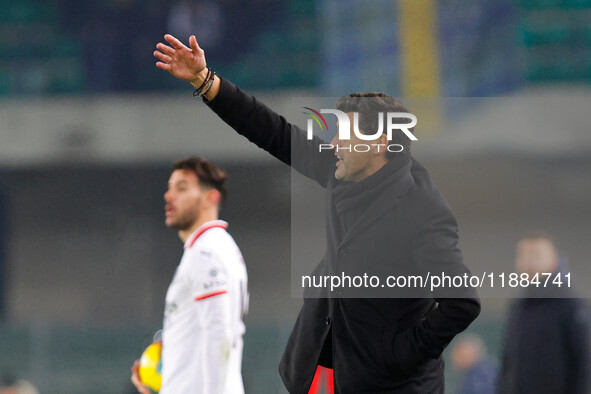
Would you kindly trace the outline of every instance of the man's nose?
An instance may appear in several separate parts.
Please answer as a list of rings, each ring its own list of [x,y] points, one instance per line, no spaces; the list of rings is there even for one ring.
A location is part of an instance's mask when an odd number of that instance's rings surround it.
[[[338,137],[338,134],[336,134],[331,141],[331,145],[336,146],[334,147],[339,146],[340,146],[340,142],[341,142]]]

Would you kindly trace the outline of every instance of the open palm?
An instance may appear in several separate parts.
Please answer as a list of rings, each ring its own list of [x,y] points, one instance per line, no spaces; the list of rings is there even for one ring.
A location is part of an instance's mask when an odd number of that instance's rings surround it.
[[[200,48],[194,35],[189,38],[190,47],[185,46],[177,38],[167,33],[164,37],[170,46],[159,42],[156,47],[158,50],[154,52],[154,56],[160,60],[155,64],[159,68],[167,71],[178,78],[193,83],[199,80],[199,73],[206,67],[206,63],[204,51]]]

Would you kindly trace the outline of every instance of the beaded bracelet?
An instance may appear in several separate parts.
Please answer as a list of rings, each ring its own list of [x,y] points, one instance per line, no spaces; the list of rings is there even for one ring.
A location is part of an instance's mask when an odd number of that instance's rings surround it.
[[[216,72],[212,71],[212,75],[210,80],[209,81],[207,86],[203,92],[201,93],[201,97],[206,95],[207,93],[210,89],[213,84],[214,80],[215,73]]]
[[[200,98],[204,96],[211,87],[213,83],[214,79],[215,73],[211,68],[207,67],[208,71],[207,75],[200,87],[196,88],[192,96]],[[204,91],[203,89],[207,84],[207,86]]]
[[[211,74],[211,72],[212,70],[208,67],[207,66],[208,72],[205,79],[204,77],[204,80],[201,85],[197,88],[195,90],[196,93],[200,92],[207,82]]]

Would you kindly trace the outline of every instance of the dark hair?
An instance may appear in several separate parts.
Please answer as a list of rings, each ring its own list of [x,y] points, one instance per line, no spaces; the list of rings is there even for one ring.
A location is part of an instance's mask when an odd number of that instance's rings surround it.
[[[344,112],[355,112],[359,113],[359,128],[367,133],[378,130],[378,118],[377,114],[380,112],[409,112],[398,100],[383,93],[369,92],[363,93],[354,93],[341,97],[336,104],[337,109]],[[386,157],[391,158],[398,155],[410,153],[411,140],[403,133],[393,133],[390,143],[402,145],[403,149],[400,153],[386,151]],[[393,118],[395,122],[401,124],[410,122],[409,118]],[[408,130],[413,132],[413,127]]]
[[[549,241],[555,248],[556,246],[556,242],[554,238],[548,233],[542,230],[534,230],[526,233],[521,236],[519,240],[544,240]]]
[[[226,178],[226,173],[221,169],[209,161],[195,156],[182,159],[175,162],[172,167],[173,171],[178,170],[186,170],[193,171],[196,175],[200,185],[203,187],[215,189],[219,191],[222,197],[222,201],[226,199],[227,191],[225,186]]]

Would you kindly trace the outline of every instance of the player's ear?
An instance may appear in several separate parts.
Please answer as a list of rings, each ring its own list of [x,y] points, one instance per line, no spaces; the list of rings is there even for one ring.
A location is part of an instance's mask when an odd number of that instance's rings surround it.
[[[219,206],[221,202],[221,194],[217,189],[213,188],[207,191],[207,199],[210,204],[215,206]]]

